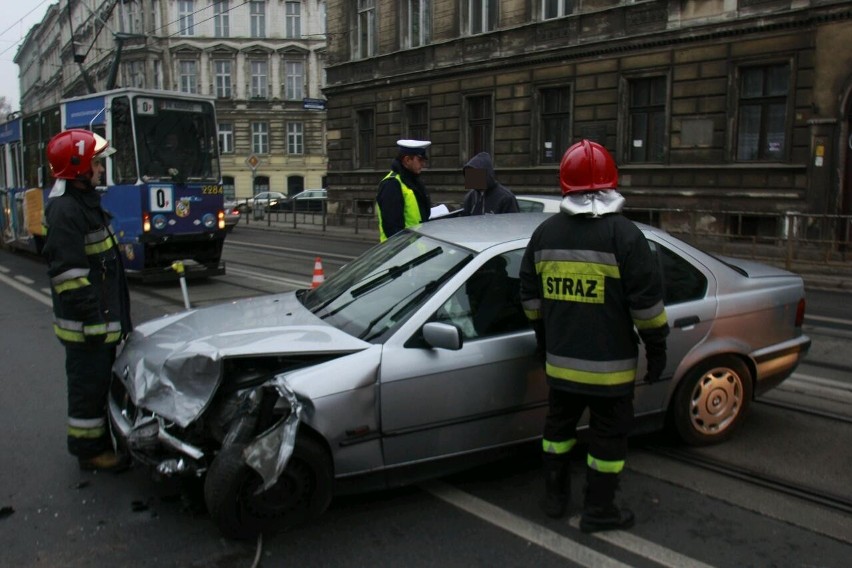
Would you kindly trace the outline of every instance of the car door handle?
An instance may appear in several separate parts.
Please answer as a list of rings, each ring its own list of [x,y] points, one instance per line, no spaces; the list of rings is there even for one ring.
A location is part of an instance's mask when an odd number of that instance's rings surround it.
[[[678,328],[682,328],[687,327],[698,324],[700,322],[700,318],[695,315],[677,319],[676,319],[672,327]]]

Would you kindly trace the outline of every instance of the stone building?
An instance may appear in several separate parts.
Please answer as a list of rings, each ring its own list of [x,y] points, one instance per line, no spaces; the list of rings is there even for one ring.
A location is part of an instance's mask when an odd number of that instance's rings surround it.
[[[461,203],[463,192],[461,165],[478,151],[492,152],[500,181],[518,193],[558,193],[557,168],[565,148],[582,137],[600,141],[615,155],[620,171],[620,188],[633,208],[661,209],[661,224],[675,217],[674,209],[722,210],[755,213],[755,231],[778,229],[760,226],[759,212],[852,213],[850,129],[852,122],[852,3],[844,0],[329,0],[327,69],[329,196],[354,206],[368,204],[394,156],[398,137],[431,139],[429,168],[422,176],[437,202]]]
[[[14,58],[20,69],[21,110],[24,115],[57,104],[61,99],[104,90],[112,86],[170,90],[216,96],[223,180],[226,195],[244,199],[259,191],[270,190],[293,194],[307,188],[324,187],[326,170],[325,105],[321,90],[324,85],[326,0],[74,0],[51,5],[42,21],[31,29]]]

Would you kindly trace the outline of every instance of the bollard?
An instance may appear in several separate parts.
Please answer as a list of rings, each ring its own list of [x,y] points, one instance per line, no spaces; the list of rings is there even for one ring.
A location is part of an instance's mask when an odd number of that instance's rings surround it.
[[[188,295],[188,291],[186,283],[185,274],[185,269],[183,261],[174,261],[170,267],[178,274],[182,293],[185,307],[188,311],[191,308]]]

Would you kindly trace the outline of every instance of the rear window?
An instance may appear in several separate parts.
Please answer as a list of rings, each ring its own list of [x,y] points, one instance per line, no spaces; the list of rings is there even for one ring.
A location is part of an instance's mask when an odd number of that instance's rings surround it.
[[[664,304],[670,305],[702,299],[706,295],[707,287],[707,279],[700,271],[687,261],[672,251],[656,242],[649,241],[649,245],[658,258],[663,272],[664,288]]]

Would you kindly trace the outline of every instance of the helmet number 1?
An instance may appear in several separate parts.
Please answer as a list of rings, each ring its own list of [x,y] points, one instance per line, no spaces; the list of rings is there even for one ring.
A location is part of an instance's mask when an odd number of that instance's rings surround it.
[[[85,142],[84,140],[80,140],[75,144],[78,150],[78,155],[83,156],[85,152]]]

